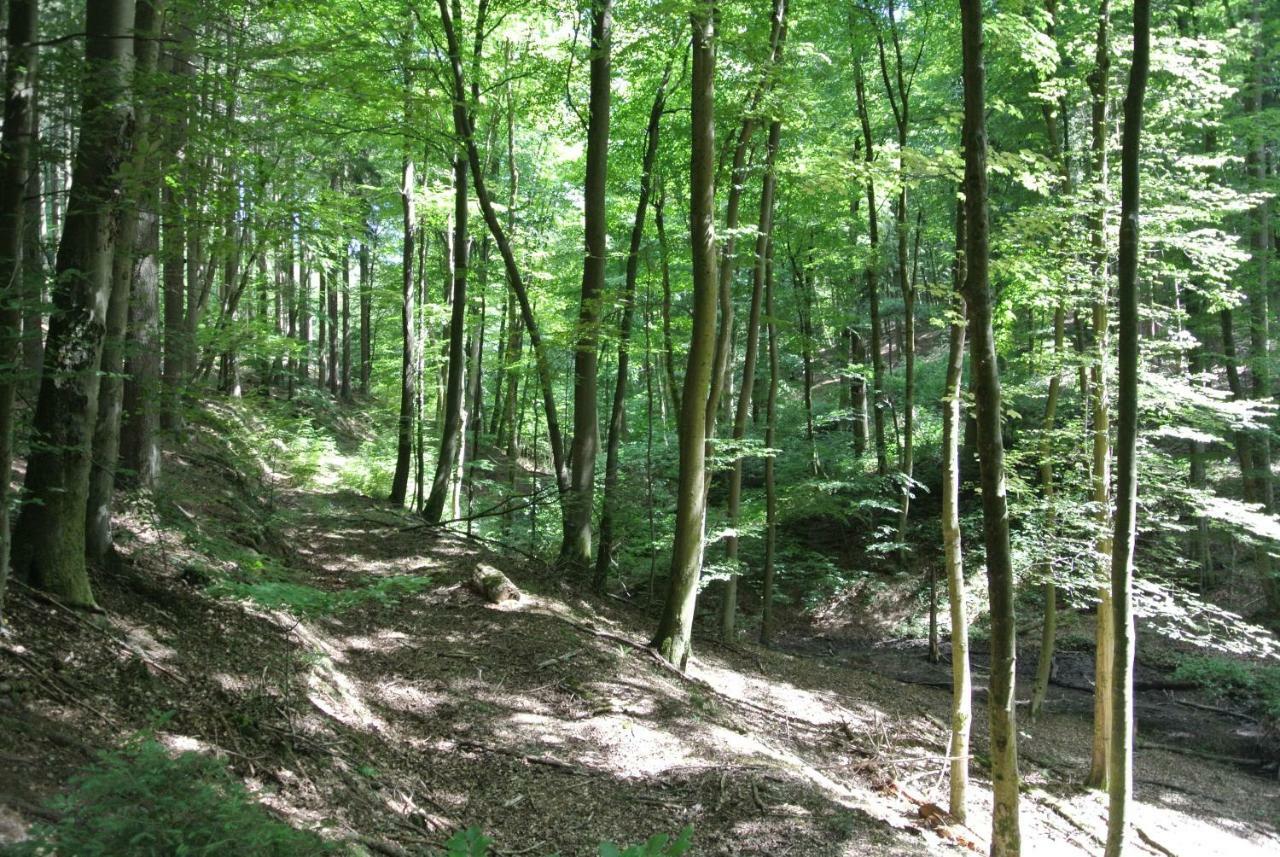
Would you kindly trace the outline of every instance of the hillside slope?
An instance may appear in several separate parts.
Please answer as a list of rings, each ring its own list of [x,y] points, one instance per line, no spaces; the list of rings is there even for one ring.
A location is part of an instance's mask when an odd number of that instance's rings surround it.
[[[974,829],[946,823],[928,804],[944,795],[946,689],[881,675],[887,657],[844,658],[702,645],[686,677],[675,673],[643,647],[650,617],[618,599],[588,597],[543,568],[473,538],[421,528],[412,517],[320,478],[301,485],[265,472],[243,474],[246,451],[235,449],[218,423],[196,425],[191,441],[167,458],[167,489],[154,506],[136,500],[117,539],[121,560],[96,578],[102,615],[76,614],[16,586],[9,599],[11,633],[0,646],[0,836],[13,840],[31,820],[56,817],[44,804],[94,753],[150,726],[168,747],[218,755],[275,812],[296,827],[315,828],[366,853],[433,854],[456,828],[476,826],[493,837],[497,854],[593,854],[600,840],[631,841],[693,825],[697,855],[886,855],[986,851],[985,696],[977,695]],[[1147,854],[1259,856],[1277,851],[1280,784],[1228,762],[1182,756],[1173,747],[1139,752],[1137,817]],[[1094,854],[1106,826],[1102,798],[1061,784],[1079,780],[1086,765],[1088,723],[1078,706],[1066,705],[1024,731],[1027,854]],[[490,605],[466,584],[479,563],[501,568],[524,592],[517,601]]]

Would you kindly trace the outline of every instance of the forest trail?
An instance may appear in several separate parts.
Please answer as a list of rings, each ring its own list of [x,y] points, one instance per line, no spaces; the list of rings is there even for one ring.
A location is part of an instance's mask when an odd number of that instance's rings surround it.
[[[87,619],[20,590],[10,600],[14,637],[2,645],[6,692],[0,695],[0,833],[49,813],[40,806],[94,751],[150,726],[167,746],[219,754],[271,808],[296,826],[316,827],[378,855],[430,854],[458,827],[478,827],[494,838],[497,854],[593,854],[599,841],[633,842],[693,825],[697,855],[891,855],[984,852],[989,799],[985,755],[985,696],[976,696],[975,831],[937,818],[929,802],[942,802],[948,691],[883,675],[885,661],[702,644],[686,676],[677,675],[642,647],[651,618],[617,599],[586,596],[545,569],[459,534],[426,530],[413,517],[323,479],[303,487],[239,477],[211,432],[204,431],[167,464],[177,480],[173,503],[190,525],[180,537],[138,506],[124,520],[120,563],[97,585],[104,615]],[[1280,785],[1233,765],[1149,749],[1138,752],[1138,823],[1146,836],[1141,854],[1275,854]],[[1081,776],[1089,721],[1069,705],[1024,730],[1024,838],[1034,854],[1096,854],[1106,825],[1103,797],[1059,785]],[[278,575],[236,600],[205,577],[197,548],[238,542],[240,570],[264,563]],[[466,585],[480,562],[503,569],[525,593],[516,602],[489,605]]]

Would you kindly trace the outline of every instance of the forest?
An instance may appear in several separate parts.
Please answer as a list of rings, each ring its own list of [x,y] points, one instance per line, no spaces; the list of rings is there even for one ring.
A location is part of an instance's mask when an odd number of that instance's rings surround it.
[[[1280,443],[1273,331],[1280,157],[1280,4],[1274,0],[434,0],[0,0],[4,102],[0,136],[0,855],[678,856],[683,855],[1260,855],[1280,853],[1280,526],[1273,445]]]

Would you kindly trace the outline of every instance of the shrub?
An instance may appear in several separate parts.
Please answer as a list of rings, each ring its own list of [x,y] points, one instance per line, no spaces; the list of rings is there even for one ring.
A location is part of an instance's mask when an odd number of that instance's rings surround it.
[[[101,857],[180,855],[196,857],[203,855],[251,854],[260,857],[302,857],[335,853],[335,847],[314,833],[297,830],[271,816],[215,758],[191,752],[173,756],[154,739],[136,739],[120,750],[100,753],[98,760],[72,779],[70,794],[55,800],[51,807],[63,816],[58,823],[33,827],[30,839],[8,847],[3,853],[17,857],[55,854],[59,857]]]

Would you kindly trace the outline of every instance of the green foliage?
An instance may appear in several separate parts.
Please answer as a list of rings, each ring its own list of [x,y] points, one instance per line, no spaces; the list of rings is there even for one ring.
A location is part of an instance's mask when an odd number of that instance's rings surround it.
[[[32,857],[57,854],[61,857],[152,857],[250,854],[260,857],[300,857],[336,853],[336,847],[311,832],[296,830],[271,816],[215,758],[191,752],[173,756],[153,738],[140,737],[116,751],[102,752],[97,760],[72,780],[70,793],[54,801],[52,808],[63,816],[59,822],[35,826],[29,839],[4,850],[11,857]]]
[[[1192,656],[1179,661],[1173,677],[1179,680],[1195,682],[1217,697],[1248,702],[1257,706],[1269,719],[1280,720],[1280,666],[1266,665],[1214,656]]]
[[[687,825],[675,839],[663,834],[655,835],[642,844],[633,845],[624,849],[610,843],[602,843],[599,848],[599,857],[679,857],[689,852],[692,846],[692,827]]]
[[[320,616],[337,614],[367,604],[389,606],[427,587],[431,581],[431,577],[420,575],[395,575],[373,578],[366,585],[334,591],[324,590],[291,580],[266,578],[257,580],[225,579],[214,583],[210,588],[212,594],[237,598],[246,598],[267,609],[286,609],[298,616]]]

